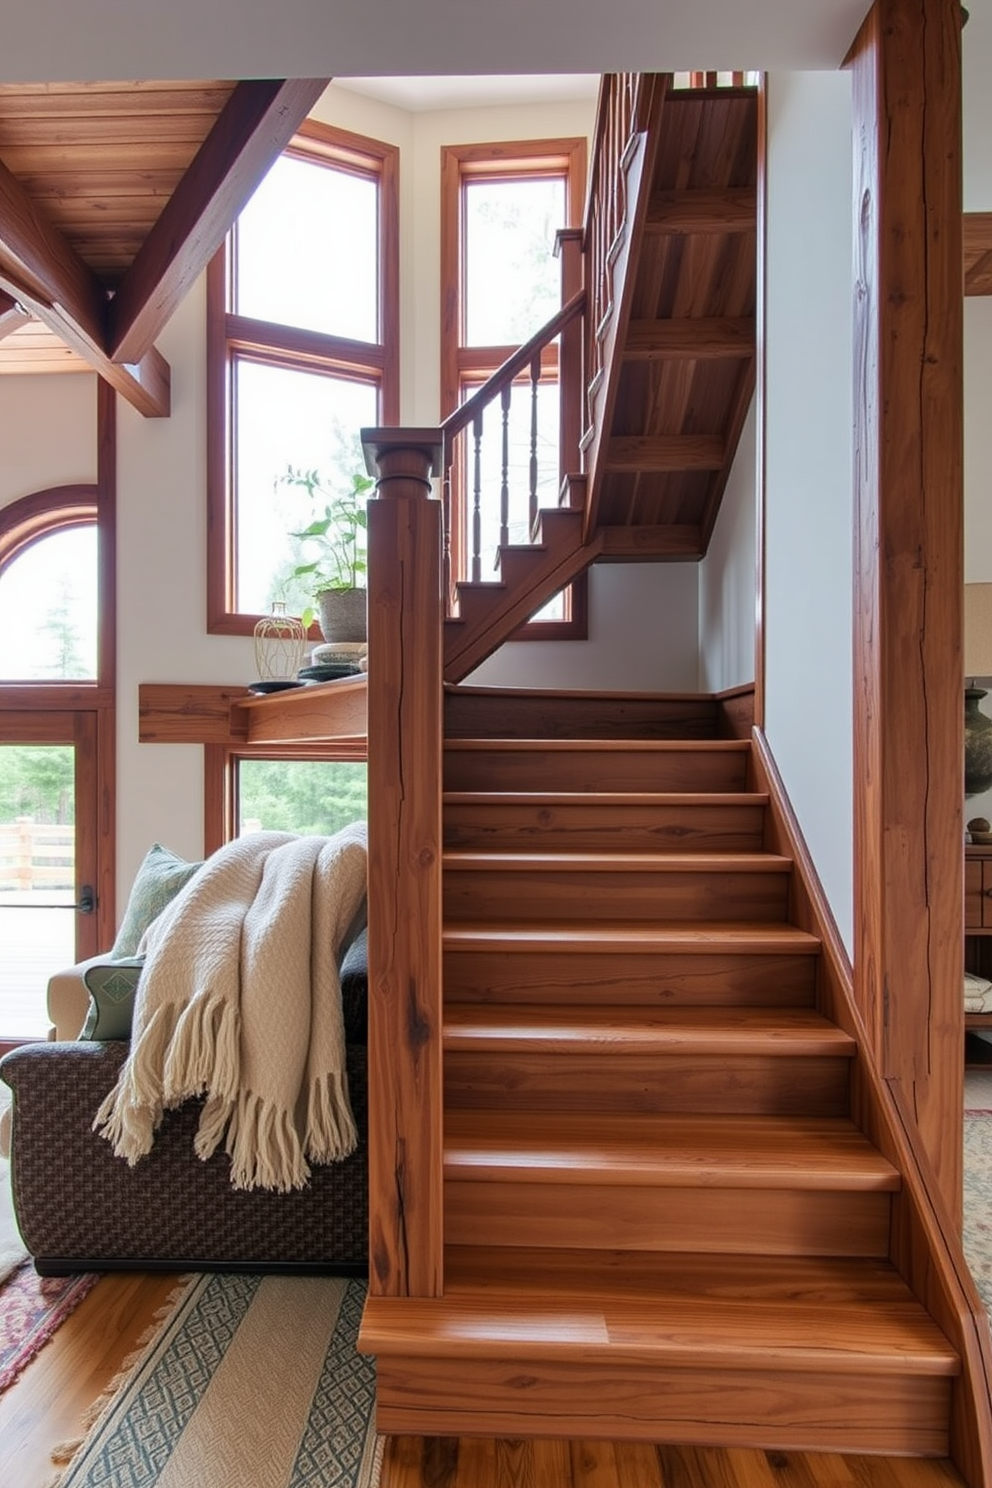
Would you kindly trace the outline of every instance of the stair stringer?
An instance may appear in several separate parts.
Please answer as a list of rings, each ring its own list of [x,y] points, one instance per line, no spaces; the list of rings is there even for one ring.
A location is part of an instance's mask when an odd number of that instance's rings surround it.
[[[866,1030],[854,1000],[852,968],[810,854],[763,731],[755,727],[752,739],[752,789],[766,791],[769,797],[767,849],[791,855],[794,864],[791,921],[821,939],[817,995],[819,1010],[856,1040],[858,1052],[852,1072],[852,1112],[864,1133],[902,1176],[902,1188],[893,1198],[889,1259],[953,1345],[961,1358],[961,1373],[951,1383],[950,1455],[970,1488],[992,1483],[992,1343],[989,1320],[963,1254],[959,1223],[951,1215],[913,1121],[896,1086],[882,1077],[868,1042]]]
[[[531,571],[525,580],[511,584],[484,586],[491,590],[491,601],[483,618],[468,623],[454,619],[445,620],[444,651],[444,680],[450,684],[460,681],[478,666],[544,603],[587,569],[600,555],[603,540],[599,534],[588,543],[581,538],[582,513],[576,508],[548,509],[542,514],[541,523],[574,527],[574,540],[564,544],[552,543],[545,549],[538,545],[514,549],[521,557],[529,562]]]

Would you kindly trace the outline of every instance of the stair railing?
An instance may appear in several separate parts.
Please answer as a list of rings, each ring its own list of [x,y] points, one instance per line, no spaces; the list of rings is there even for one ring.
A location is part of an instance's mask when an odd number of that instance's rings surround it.
[[[490,378],[442,423],[442,497],[444,513],[444,577],[450,612],[457,613],[457,582],[466,578],[474,583],[498,578],[499,546],[532,540],[539,513],[541,489],[551,482],[557,495],[564,475],[578,469],[577,414],[581,400],[581,363],[575,354],[566,355],[566,333],[581,320],[585,305],[585,290],[577,288],[553,317],[503,363]],[[520,518],[520,492],[515,493],[511,423],[514,389],[526,397],[525,520]],[[556,359],[559,393],[558,425],[552,438],[541,425],[538,391]],[[498,456],[493,462],[492,422],[486,416],[498,414]],[[563,286],[575,269],[563,253]],[[488,549],[492,548],[494,569],[486,573],[484,559]],[[557,340],[562,342],[555,360],[545,355]],[[542,439],[554,453],[541,462]]]

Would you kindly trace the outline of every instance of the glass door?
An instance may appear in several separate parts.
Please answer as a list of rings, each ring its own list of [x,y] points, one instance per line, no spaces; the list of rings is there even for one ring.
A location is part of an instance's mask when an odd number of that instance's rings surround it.
[[[96,906],[97,863],[96,714],[88,712],[7,713],[0,745],[0,1043],[45,1037],[49,1024],[46,1003],[47,979],[53,973],[98,952]]]

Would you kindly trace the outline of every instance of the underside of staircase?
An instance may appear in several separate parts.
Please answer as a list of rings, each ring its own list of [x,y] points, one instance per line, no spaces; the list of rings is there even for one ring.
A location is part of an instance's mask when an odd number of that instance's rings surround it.
[[[696,561],[705,555],[753,393],[755,372],[757,161],[757,94],[755,88],[674,89],[654,78],[639,143],[622,161],[622,212],[610,247],[604,312],[590,332],[581,472],[566,473],[559,508],[540,512],[532,544],[501,547],[499,577],[490,582],[458,584],[458,614],[445,622],[445,678],[462,681],[519,625],[595,561]]]
[[[757,787],[749,742],[699,734],[703,702],[685,718],[645,719],[645,701],[546,698],[555,737],[506,737],[507,697],[448,691],[444,778],[444,1296],[369,1299],[361,1346],[377,1356],[379,1429],[389,1434],[590,1437],[803,1450],[947,1456],[952,1389],[960,1358],[889,1259],[892,1204],[902,1177],[853,1120],[850,1088],[857,1043],[819,1010],[821,942],[790,921],[792,861],[768,846],[768,793]],[[521,729],[541,718],[535,698]]]

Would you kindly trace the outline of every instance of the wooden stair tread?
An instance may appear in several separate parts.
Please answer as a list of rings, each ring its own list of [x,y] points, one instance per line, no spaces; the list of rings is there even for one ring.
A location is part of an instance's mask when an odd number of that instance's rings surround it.
[[[899,1189],[899,1174],[849,1119],[760,1116],[543,1113],[536,1123],[532,1113],[456,1110],[446,1113],[444,1151],[445,1179],[488,1182],[500,1178],[517,1182],[711,1188],[719,1187],[878,1192]]]
[[[598,738],[572,739],[550,739],[537,737],[533,739],[509,738],[485,738],[479,739],[445,738],[444,750],[466,752],[481,751],[558,753],[591,752],[598,754],[623,752],[665,754],[669,753],[746,754],[750,751],[750,740],[664,739],[608,739]]]
[[[768,803],[768,793],[750,792],[643,792],[598,791],[594,792],[506,791],[445,791],[442,796],[443,804],[454,806],[533,806],[537,805],[560,806],[574,805],[590,808],[625,806],[643,806],[647,808],[666,806],[708,806],[732,809],[739,807],[765,807]]]
[[[743,1055],[820,1056],[852,1057],[857,1045],[847,1033],[810,1009],[679,1007],[648,1013],[641,1007],[565,1007],[499,1004],[447,1006],[444,1018],[444,1047],[447,1052],[474,1052],[482,1054],[540,1052],[563,1054],[658,1055],[684,1053],[735,1056]]]
[[[723,872],[750,874],[790,872],[793,866],[791,858],[772,853],[734,852],[698,852],[694,853],[597,851],[587,852],[444,850],[443,865],[448,870],[469,871],[532,872],[537,871],[580,872],[667,872],[690,873]]]
[[[599,925],[581,921],[527,926],[514,923],[446,924],[443,930],[443,949],[462,952],[494,952],[555,955],[567,950],[598,951],[615,954],[646,952],[688,954],[736,953],[747,954],[818,955],[822,945],[817,937],[789,924],[757,924],[733,921],[710,921],[703,924],[673,925],[613,921]]]
[[[657,1367],[675,1363],[683,1367],[915,1373],[954,1377],[961,1363],[945,1337],[888,1263],[876,1260],[734,1257],[673,1253],[635,1258],[620,1252],[519,1250],[452,1247],[446,1252],[445,1296],[435,1299],[369,1298],[362,1326],[362,1348],[380,1354],[546,1359],[573,1358],[580,1348],[584,1363],[613,1361]]]

